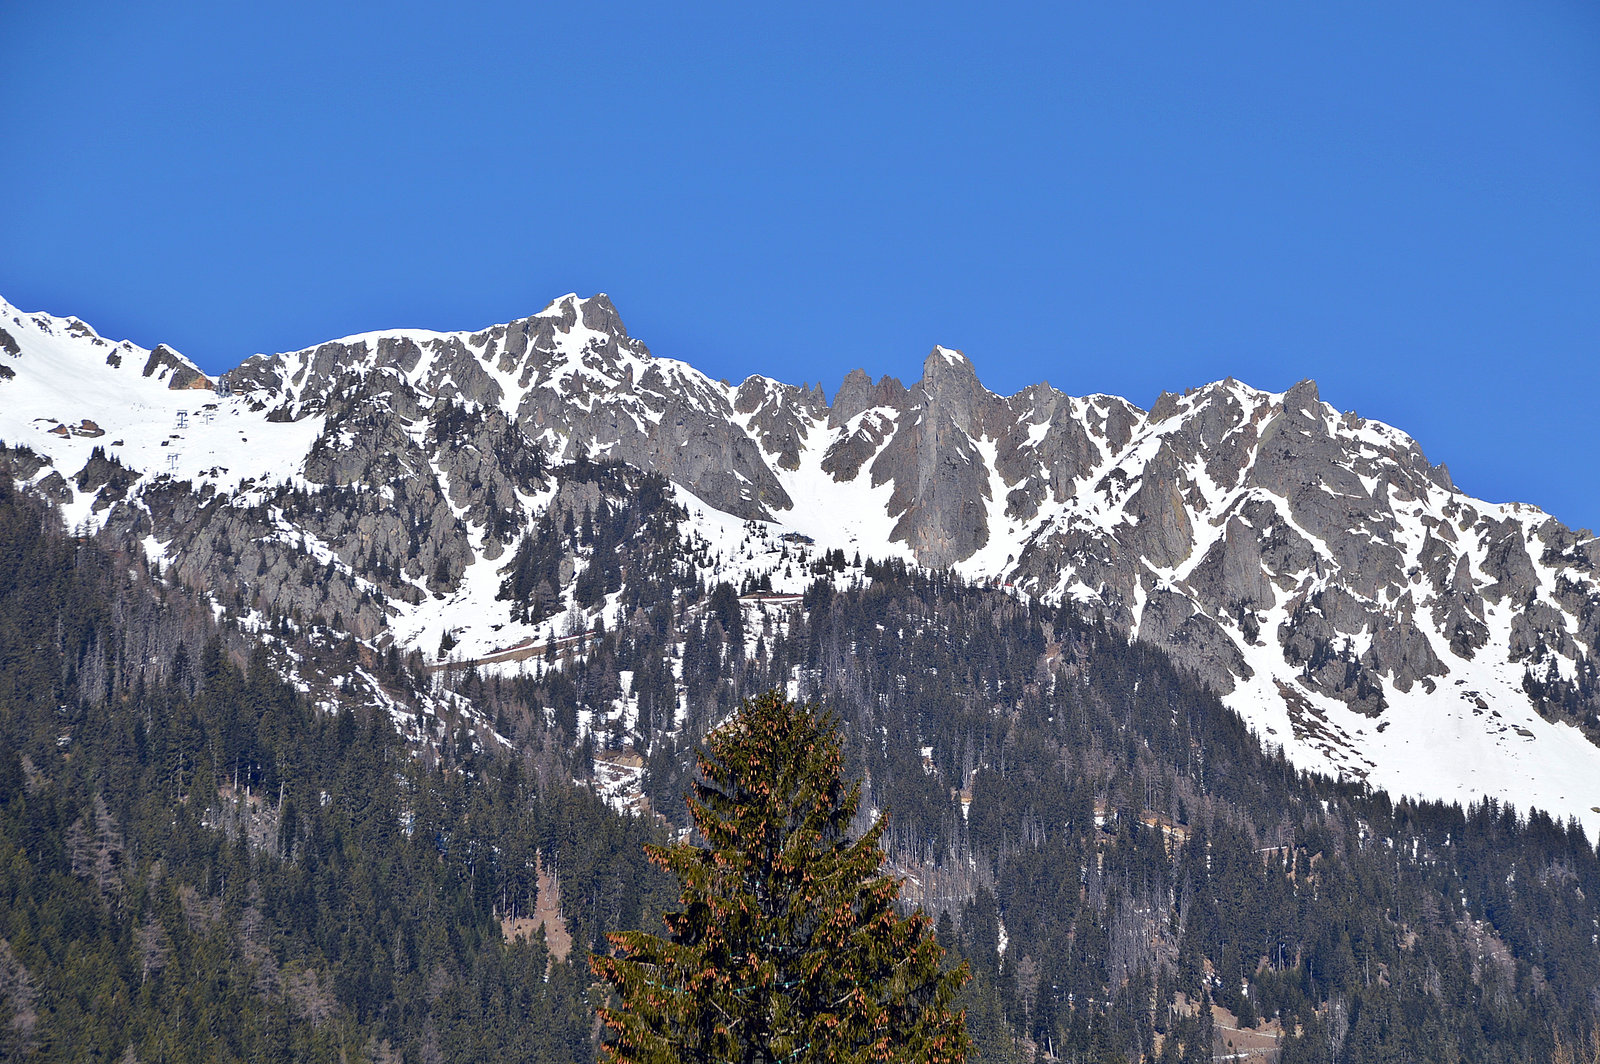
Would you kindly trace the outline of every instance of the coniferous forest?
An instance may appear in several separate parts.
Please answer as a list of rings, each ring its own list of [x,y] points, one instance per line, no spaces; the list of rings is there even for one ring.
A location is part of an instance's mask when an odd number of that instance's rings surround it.
[[[511,593],[546,611],[561,543],[617,562],[588,568],[584,596],[622,595],[624,622],[594,633],[582,653],[541,657],[514,679],[374,652],[330,626],[280,616],[247,625],[130,552],[64,531],[59,516],[0,477],[0,1059],[36,1061],[594,1061],[604,997],[587,960],[616,930],[658,930],[673,888],[642,849],[682,837],[697,744],[746,698],[776,687],[834,710],[843,723],[847,776],[864,784],[859,830],[887,811],[883,848],[908,900],[934,917],[948,964],[971,964],[961,1003],[981,1059],[1004,1062],[1271,1059],[1292,1062],[1585,1060],[1596,1054],[1600,995],[1600,859],[1578,826],[1487,802],[1470,808],[1414,802],[1298,773],[1166,656],[1062,610],[896,564],[795,556],[816,578],[801,602],[753,603],[727,584],[703,588],[670,563],[676,516],[665,494],[625,482],[585,520],[549,524],[507,560]],[[430,692],[423,740],[403,737],[388,712],[314,700],[279,665],[292,652],[329,671],[360,665],[401,705]],[[636,758],[646,801],[623,812],[600,793],[606,772]],[[552,474],[607,486],[619,473],[591,463]],[[597,714],[627,689],[632,716]]]

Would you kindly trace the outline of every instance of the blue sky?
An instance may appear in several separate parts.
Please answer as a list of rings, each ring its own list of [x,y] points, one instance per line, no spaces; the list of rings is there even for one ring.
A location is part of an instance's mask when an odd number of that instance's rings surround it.
[[[76,314],[110,336],[171,343],[214,371],[247,357],[379,327],[470,328],[527,314],[566,291],[611,293],[631,331],[654,349],[735,381],[752,372],[834,387],[853,366],[913,379],[934,342],[965,349],[990,388],[1007,393],[1042,378],[1069,392],[1112,391],[1139,402],[1230,374],[1271,390],[1314,376],[1328,402],[1405,428],[1474,495],[1536,502],[1572,525],[1600,526],[1595,400],[1600,390],[1600,7],[1581,2],[1087,5],[607,5],[471,4],[129,3],[0,4],[0,295],[24,309]]]

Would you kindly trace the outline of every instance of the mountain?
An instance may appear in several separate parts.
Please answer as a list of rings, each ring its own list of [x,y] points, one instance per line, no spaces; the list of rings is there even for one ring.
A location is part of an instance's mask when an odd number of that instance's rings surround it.
[[[882,859],[973,976],[961,1003],[985,1060],[1378,1062],[1592,1059],[1600,1047],[1600,855],[1580,822],[1526,805],[1593,748],[1572,724],[1544,721],[1583,707],[1585,644],[1545,648],[1557,671],[1534,675],[1509,641],[1539,606],[1581,613],[1584,538],[1567,563],[1527,544],[1564,533],[1540,514],[1466,501],[1398,432],[1334,417],[1303,388],[1272,397],[1227,381],[1143,411],[1117,399],[990,395],[963,356],[939,349],[914,387],[853,373],[834,397],[757,378],[735,388],[647,354],[598,297],[478,334],[383,333],[251,362],[214,381],[172,350],[105,341],[80,322],[5,310],[0,323],[0,898],[0,1059],[594,1062],[598,1055],[590,958],[613,929],[657,929],[672,892],[640,847],[682,836],[696,747],[749,696],[777,688],[836,713],[867,818],[888,812]],[[1359,654],[1336,633],[1398,602],[1390,562],[1424,559],[1420,526],[1468,558],[1459,580],[1463,653],[1392,658],[1411,636],[1395,615]],[[1430,712],[1479,745],[1518,802],[1483,796],[1484,765],[1430,764],[1371,742]],[[1417,563],[1409,622],[1435,646],[1436,577]],[[1446,802],[1397,798],[1370,783],[1431,770]],[[1484,713],[1451,716],[1458,679],[1496,675],[1504,654],[1505,690],[1471,679]],[[1494,745],[1507,718],[1529,721],[1521,763]],[[1323,755],[1313,742],[1348,760],[1342,779],[1295,769]],[[1264,746],[1271,711],[1309,734]],[[1488,522],[1523,536],[1527,572]]]
[[[608,298],[565,296],[532,317],[471,333],[381,332],[249,360],[214,382],[172,349],[109,342],[80,321],[0,307],[0,432],[28,482],[56,500],[68,522],[141,547],[185,583],[255,613],[314,619],[378,652],[488,662],[480,668],[514,674],[531,651],[619,618],[630,574],[672,570],[689,582],[800,593],[825,557],[839,586],[863,578],[858,558],[897,559],[1077,610],[1170,653],[1298,766],[1425,797],[1464,800],[1488,795],[1578,818],[1600,833],[1600,693],[1596,692],[1600,543],[1532,507],[1472,500],[1402,432],[1322,403],[1311,381],[1271,394],[1228,380],[1159,398],[1148,411],[1113,396],[1071,397],[1041,383],[1007,397],[985,390],[964,354],[936,347],[913,385],[852,371],[834,395],[757,376],[733,386],[651,352],[628,334]],[[664,478],[683,560],[617,559],[562,540],[560,525],[606,524],[641,485],[552,472],[575,461],[627,467]]]

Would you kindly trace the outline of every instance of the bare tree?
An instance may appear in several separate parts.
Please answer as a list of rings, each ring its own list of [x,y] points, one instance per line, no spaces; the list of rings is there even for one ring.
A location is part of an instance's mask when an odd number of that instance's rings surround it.
[[[9,1013],[8,1021],[0,1029],[0,1058],[16,1061],[36,1049],[33,1033],[38,1020],[36,1008],[36,991],[28,971],[15,956],[8,942],[0,938],[0,1018]]]
[[[135,952],[141,971],[141,983],[148,982],[150,976],[164,970],[170,955],[171,943],[166,930],[158,920],[149,919],[134,931]]]

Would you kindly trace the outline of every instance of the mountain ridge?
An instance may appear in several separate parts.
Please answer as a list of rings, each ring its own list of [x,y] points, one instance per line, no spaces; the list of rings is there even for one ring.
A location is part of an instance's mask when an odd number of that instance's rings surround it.
[[[448,639],[469,656],[599,616],[606,606],[519,626],[494,601],[506,557],[552,501],[543,462],[610,458],[665,477],[691,516],[690,529],[709,550],[705,581],[767,579],[797,591],[783,536],[805,537],[809,550],[897,558],[1077,607],[1172,653],[1298,764],[1433,798],[1496,795],[1542,805],[1600,828],[1600,727],[1594,663],[1600,632],[1600,543],[1530,506],[1472,500],[1401,430],[1328,407],[1309,380],[1275,394],[1226,379],[1139,407],[1116,396],[1073,397],[1042,383],[1003,397],[985,388],[966,355],[935,346],[912,385],[854,370],[833,395],[754,374],[737,386],[712,380],[682,361],[657,357],[627,332],[610,298],[568,295],[523,319],[471,332],[377,331],[247,361],[217,380],[232,393],[193,403],[210,381],[177,352],[102,341],[84,323],[0,308],[0,366],[14,370],[0,390],[24,397],[0,423],[0,435],[46,456],[33,481],[58,497],[70,522],[112,528],[177,563],[188,581],[251,586],[272,603],[298,601],[263,545],[258,583],[223,572],[237,539],[308,541],[346,585],[330,602],[357,637],[430,652]],[[352,510],[335,518],[281,496],[282,484],[347,493]],[[87,366],[109,382],[81,402],[52,377],[91,383]],[[119,405],[133,397],[146,421],[117,424]],[[108,432],[97,466],[83,424]],[[194,408],[207,427],[178,428],[176,410]],[[271,520],[239,516],[265,505]],[[29,359],[55,367],[27,375]]]

